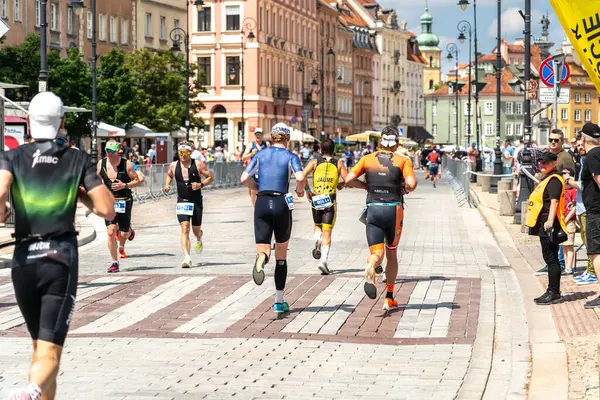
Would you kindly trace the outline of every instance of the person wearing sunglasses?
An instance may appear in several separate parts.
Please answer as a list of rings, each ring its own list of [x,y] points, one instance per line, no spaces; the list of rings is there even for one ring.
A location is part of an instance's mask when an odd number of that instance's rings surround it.
[[[568,152],[563,149],[564,141],[564,136],[563,132],[559,129],[553,129],[550,134],[549,139],[549,151],[557,155],[557,171],[561,171],[565,169],[575,170],[575,164],[572,157]]]
[[[177,198],[176,213],[181,229],[181,243],[184,254],[184,260],[181,264],[181,268],[192,268],[192,262],[190,251],[191,245],[189,235],[192,230],[196,238],[195,249],[198,254],[202,251],[203,247],[202,240],[202,226],[203,203],[202,188],[213,182],[213,177],[211,173],[204,162],[192,159],[193,145],[189,142],[181,142],[178,147],[178,152],[179,160],[172,162],[166,175],[164,190],[166,193],[170,192],[172,180],[175,179],[177,190]]]
[[[109,139],[105,145],[106,157],[99,161],[97,167],[97,172],[104,183],[111,191],[115,198],[114,204],[116,215],[112,220],[105,220],[108,236],[108,248],[112,259],[111,264],[107,270],[108,273],[115,273],[119,272],[119,258],[126,258],[125,248],[125,244],[130,235],[133,200],[131,189],[139,184],[139,180],[131,162],[122,157],[119,153],[119,144],[113,139]],[[117,229],[119,232],[119,238],[117,242]]]

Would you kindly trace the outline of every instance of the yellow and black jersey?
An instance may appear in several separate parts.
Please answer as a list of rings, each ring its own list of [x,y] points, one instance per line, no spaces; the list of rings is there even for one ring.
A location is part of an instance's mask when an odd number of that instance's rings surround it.
[[[328,158],[321,156],[317,160],[315,169],[313,173],[313,194],[318,195],[326,194],[333,195],[336,193],[340,173],[338,169],[338,159],[334,158]]]

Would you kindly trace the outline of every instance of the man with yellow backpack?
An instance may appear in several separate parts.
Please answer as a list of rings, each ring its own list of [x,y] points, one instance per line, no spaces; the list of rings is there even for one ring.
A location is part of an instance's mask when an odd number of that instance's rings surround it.
[[[321,144],[321,154],[310,160],[303,170],[306,177],[312,172],[313,189],[311,189],[306,178],[305,191],[308,199],[311,204],[314,224],[315,246],[312,253],[314,258],[320,261],[316,267],[325,275],[332,274],[328,267],[328,256],[331,243],[331,238],[332,230],[335,224],[337,211],[336,196],[340,176],[344,179],[348,173],[343,159],[336,159],[334,156],[334,142],[330,139],[326,139]]]
[[[543,153],[539,161],[541,170],[544,176],[529,198],[527,211],[526,224],[530,229],[529,235],[539,236],[544,260],[548,266],[548,278],[549,282],[547,290],[544,294],[534,300],[536,304],[541,305],[557,304],[563,302],[560,290],[561,269],[558,256],[560,244],[567,240],[567,228],[565,223],[564,206],[564,197],[565,183],[563,178],[557,170],[557,155],[549,151]]]

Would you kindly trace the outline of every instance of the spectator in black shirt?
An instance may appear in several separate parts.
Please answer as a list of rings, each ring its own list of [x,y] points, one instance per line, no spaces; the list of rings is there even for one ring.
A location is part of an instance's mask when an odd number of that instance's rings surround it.
[[[587,242],[586,246],[588,255],[592,258],[592,262],[597,272],[600,267],[600,127],[592,123],[587,123],[582,130],[581,144],[586,154],[584,163],[581,174],[582,187],[582,196],[586,212],[586,228]],[[600,307],[600,296],[595,299],[585,304],[585,308],[593,308]]]

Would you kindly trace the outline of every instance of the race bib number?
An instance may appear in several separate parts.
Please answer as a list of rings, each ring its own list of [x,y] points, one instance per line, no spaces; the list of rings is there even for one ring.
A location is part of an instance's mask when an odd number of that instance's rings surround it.
[[[368,207],[365,206],[359,218],[359,221],[366,225],[367,219],[367,213]]]
[[[285,196],[285,200],[289,209],[292,210],[294,209],[294,206],[293,197],[291,193],[287,193]]]
[[[125,214],[126,212],[126,201],[124,200],[116,200],[114,203],[114,208],[116,213],[119,214]]]
[[[176,208],[176,214],[179,215],[183,215],[192,216],[193,214],[194,208],[194,204],[192,203],[177,203]]]
[[[333,205],[332,201],[329,194],[321,194],[323,195],[313,196],[313,204],[315,209],[318,210],[323,210],[332,207]]]

